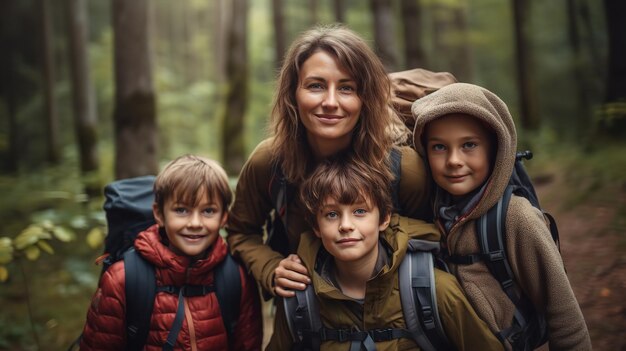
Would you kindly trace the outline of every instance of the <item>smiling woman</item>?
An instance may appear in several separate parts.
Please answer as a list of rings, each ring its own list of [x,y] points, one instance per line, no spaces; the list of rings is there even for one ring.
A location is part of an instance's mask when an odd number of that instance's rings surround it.
[[[424,169],[417,153],[408,146],[397,146],[407,141],[408,129],[398,129],[398,125],[404,126],[390,105],[390,82],[381,61],[361,37],[347,28],[338,26],[327,26],[312,29],[301,34],[292,44],[286,54],[279,74],[271,119],[272,136],[259,144],[243,167],[237,184],[235,200],[227,223],[228,239],[233,254],[241,258],[258,281],[266,295],[292,296],[294,289],[304,289],[310,280],[306,269],[294,253],[300,240],[300,234],[312,228],[305,220],[305,208],[297,194],[301,184],[321,161],[340,153],[350,150],[350,162],[359,163],[366,172],[377,173],[385,179],[393,179],[390,157],[393,148],[400,157],[400,177],[397,181],[397,202],[403,213],[414,218],[427,218],[429,213]],[[279,213],[286,232],[283,239],[289,251],[284,255],[263,244],[264,226],[268,217],[273,210],[276,196],[273,192],[273,184],[287,182],[284,206]]]

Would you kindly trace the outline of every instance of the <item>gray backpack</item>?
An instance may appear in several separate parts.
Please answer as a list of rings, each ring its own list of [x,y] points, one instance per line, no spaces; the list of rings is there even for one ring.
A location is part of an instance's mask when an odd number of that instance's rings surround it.
[[[439,249],[439,243],[430,241],[411,239],[409,243],[407,253],[399,268],[399,285],[401,301],[406,328],[384,328],[362,331],[356,331],[348,326],[341,329],[336,329],[324,327],[321,321],[317,299],[312,285],[308,285],[304,291],[296,291],[295,297],[283,299],[288,325],[294,344],[291,350],[319,350],[322,342],[330,340],[350,343],[350,351],[358,351],[364,349],[368,351],[376,350],[375,342],[384,341],[400,338],[413,339],[423,351],[440,350],[453,350],[445,334],[438,314],[434,278],[435,254]]]

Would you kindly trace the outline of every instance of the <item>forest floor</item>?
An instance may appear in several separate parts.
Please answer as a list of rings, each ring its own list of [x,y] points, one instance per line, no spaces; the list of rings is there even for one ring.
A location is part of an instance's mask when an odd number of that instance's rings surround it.
[[[542,206],[554,215],[559,228],[561,243],[561,252],[570,281],[583,313],[590,333],[594,350],[626,350],[626,180],[621,184],[610,185],[600,190],[605,195],[599,194],[591,199],[575,206],[571,206],[563,203],[562,192],[574,190],[565,184],[562,178],[558,177],[551,182],[537,187],[540,198],[547,200],[542,202]]]

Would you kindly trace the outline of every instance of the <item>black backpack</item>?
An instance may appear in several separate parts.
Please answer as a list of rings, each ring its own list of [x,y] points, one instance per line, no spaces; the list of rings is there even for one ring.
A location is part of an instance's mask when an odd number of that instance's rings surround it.
[[[433,254],[439,250],[439,243],[415,239],[411,239],[405,256],[398,270],[400,297],[406,329],[398,328],[387,328],[362,331],[356,331],[351,328],[339,329],[326,328],[322,325],[316,296],[312,285],[308,285],[304,291],[295,291],[296,295],[291,298],[283,299],[286,319],[294,344],[291,350],[319,350],[322,342],[331,340],[351,343],[350,350],[359,350],[363,348],[368,351],[376,350],[375,342],[386,341],[399,338],[413,339],[422,350],[427,351],[454,349],[448,341],[440,320],[437,306],[434,276],[434,258]]]
[[[184,319],[183,296],[198,296],[215,293],[218,300],[229,342],[233,341],[232,337],[239,315],[241,288],[239,265],[229,253],[225,260],[215,268],[214,285],[156,286],[155,268],[134,250],[133,243],[138,233],[155,223],[152,212],[154,176],[144,176],[115,181],[105,187],[105,202],[103,207],[106,214],[108,233],[105,240],[105,258],[103,262],[102,274],[114,263],[123,259],[125,263],[125,278],[127,342],[126,350],[142,350],[148,334],[155,295],[160,292],[179,295],[179,301],[176,316],[163,349],[172,351]],[[80,337],[70,348],[79,343]]]
[[[495,335],[502,341],[508,340],[515,350],[532,350],[546,343],[548,339],[548,330],[545,316],[539,313],[526,295],[518,293],[519,289],[515,280],[509,263],[505,245],[506,225],[505,221],[510,199],[513,194],[524,197],[535,207],[541,210],[548,222],[552,239],[560,250],[558,230],[555,219],[541,208],[535,190],[523,164],[523,159],[531,159],[533,155],[530,151],[516,153],[516,161],[512,175],[503,195],[493,207],[476,221],[476,231],[481,252],[473,255],[453,255],[448,258],[450,262],[457,264],[472,264],[482,260],[487,266],[492,275],[497,279],[503,290],[516,307],[511,327],[504,329]]]

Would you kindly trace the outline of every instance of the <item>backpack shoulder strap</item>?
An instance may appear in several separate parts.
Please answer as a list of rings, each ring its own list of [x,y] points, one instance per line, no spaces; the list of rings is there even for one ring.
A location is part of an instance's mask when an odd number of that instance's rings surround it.
[[[223,262],[217,267],[214,274],[214,281],[215,291],[221,311],[223,321],[227,332],[229,343],[232,343],[234,333],[238,319],[240,310],[242,285],[240,276],[239,265],[231,255],[227,254]]]
[[[511,197],[515,190],[515,186],[508,185],[501,199],[485,214],[476,221],[476,230],[481,251],[481,257],[496,280],[500,283],[501,287],[515,306],[515,311],[511,327],[502,330],[495,335],[502,341],[509,340],[515,350],[533,349],[547,341],[547,327],[545,317],[537,312],[528,298],[520,292],[511,269],[506,251],[505,241],[506,229],[506,217]]]
[[[438,312],[435,287],[434,272],[434,262],[433,253],[439,250],[439,243],[428,241],[413,239],[409,241],[409,248],[399,268],[399,285],[402,309],[406,325],[413,338],[420,348],[425,351],[436,350],[447,350],[451,349],[440,320]]]
[[[294,350],[320,350],[321,341],[319,333],[322,327],[318,304],[312,284],[309,284],[304,291],[296,290],[294,297],[283,299],[285,314],[289,330],[294,341]]]
[[[139,350],[143,349],[149,330],[155,295],[156,295],[156,281],[154,267],[136,252],[133,247],[125,252],[123,256],[125,271],[126,316],[127,336],[126,350]]]

